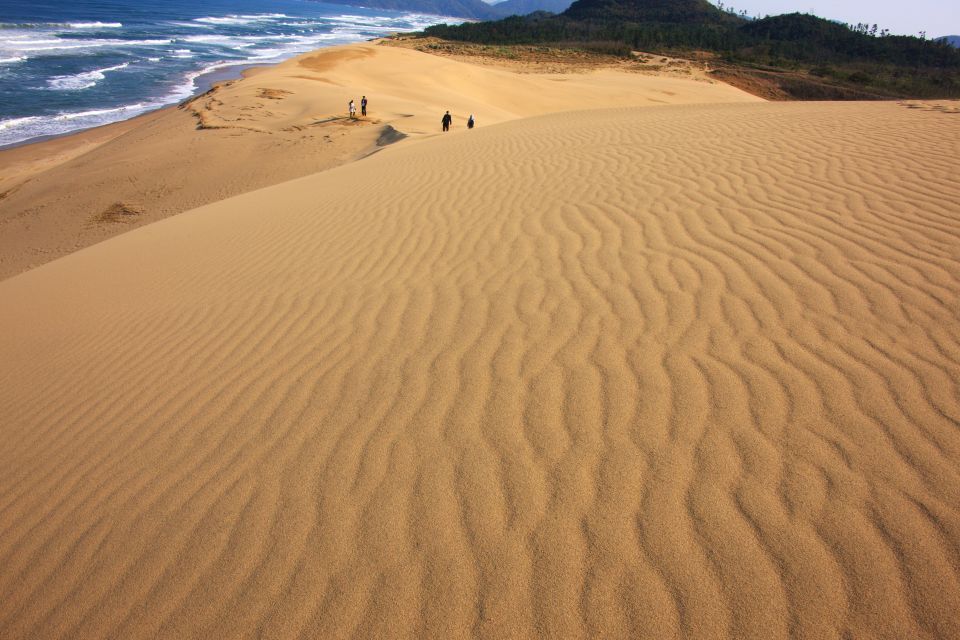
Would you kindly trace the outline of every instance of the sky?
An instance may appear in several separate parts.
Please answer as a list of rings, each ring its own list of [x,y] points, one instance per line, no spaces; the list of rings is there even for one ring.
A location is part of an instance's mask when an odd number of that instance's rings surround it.
[[[918,35],[920,31],[926,31],[928,38],[950,35],[960,35],[960,0],[809,0],[724,0],[725,5],[732,6],[739,11],[745,9],[751,17],[797,12],[810,13],[825,18],[853,24],[864,22],[878,25],[880,29],[887,29],[896,34]],[[718,4],[718,0],[710,0],[714,4]]]

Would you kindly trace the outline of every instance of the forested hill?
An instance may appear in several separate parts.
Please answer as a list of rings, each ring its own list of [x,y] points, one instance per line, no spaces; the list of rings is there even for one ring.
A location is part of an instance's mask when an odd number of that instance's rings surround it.
[[[788,61],[811,62],[820,64],[857,62],[887,64],[911,68],[927,67],[960,70],[960,52],[944,44],[911,36],[887,35],[882,36],[872,35],[864,26],[859,30],[814,16],[795,13],[748,22],[737,29],[734,46],[740,48],[751,47],[771,58],[782,58]],[[739,51],[743,56],[747,52]]]
[[[811,15],[795,13],[754,20],[723,11],[704,0],[577,0],[561,15],[539,13],[492,22],[468,23],[457,26],[438,25],[427,29],[426,34],[444,39],[485,44],[526,44],[595,45],[602,42],[607,51],[619,46],[623,56],[629,56],[631,50],[682,55],[689,52],[702,59],[705,53],[711,55],[716,66],[737,67],[736,75],[744,73],[777,84],[777,92],[790,97],[814,99],[916,97],[960,97],[960,50],[943,42],[908,36],[895,36],[866,25],[848,26]]]
[[[724,12],[705,0],[577,0],[562,14],[571,20],[604,21],[623,20],[634,22],[684,23],[734,23],[744,21],[731,14]]]

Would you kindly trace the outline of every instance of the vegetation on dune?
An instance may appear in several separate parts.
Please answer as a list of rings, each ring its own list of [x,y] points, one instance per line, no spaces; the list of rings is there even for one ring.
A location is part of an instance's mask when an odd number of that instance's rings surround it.
[[[695,51],[715,53],[717,66],[753,70],[755,77],[777,84],[784,97],[799,99],[857,99],[903,97],[960,97],[960,51],[944,42],[928,40],[924,37],[895,36],[868,24],[845,25],[810,15],[797,13],[750,20],[742,14],[722,10],[703,0],[577,0],[561,15],[538,13],[491,22],[467,23],[459,26],[439,25],[427,29],[425,34],[448,40],[487,44],[604,43],[605,49],[618,42],[626,54],[630,49],[675,54]]]
[[[703,23],[737,23],[744,20],[733,14],[722,11],[705,0],[577,0],[562,14],[567,18],[578,21],[589,20],[609,21],[614,20],[625,20],[631,22],[657,22],[694,24]]]

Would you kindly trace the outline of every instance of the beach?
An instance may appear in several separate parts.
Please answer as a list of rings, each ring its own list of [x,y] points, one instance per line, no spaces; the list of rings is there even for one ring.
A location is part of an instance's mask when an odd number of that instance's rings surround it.
[[[960,638],[960,182],[960,121],[953,102],[772,103],[703,76],[597,69],[536,73],[373,42],[312,52],[223,85],[180,106],[69,137],[0,152],[0,437],[0,638]],[[371,98],[368,118],[347,118],[347,99]],[[439,132],[445,110],[455,117],[451,133]]]

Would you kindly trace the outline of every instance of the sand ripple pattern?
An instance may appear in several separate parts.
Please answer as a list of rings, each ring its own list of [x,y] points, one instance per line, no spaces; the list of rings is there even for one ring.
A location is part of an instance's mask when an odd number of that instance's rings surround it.
[[[567,113],[456,133],[217,204],[131,232],[0,284],[0,638],[958,638],[960,630],[960,121],[890,104],[758,104]]]

